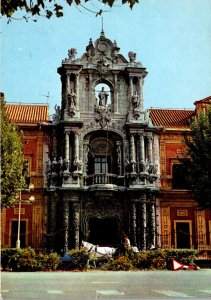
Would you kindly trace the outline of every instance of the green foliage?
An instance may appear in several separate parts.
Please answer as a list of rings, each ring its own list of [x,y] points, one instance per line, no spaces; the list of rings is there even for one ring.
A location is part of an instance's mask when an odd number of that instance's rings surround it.
[[[165,250],[166,254],[166,261],[167,269],[172,269],[172,259],[174,259],[180,263],[187,265],[194,265],[194,261],[198,253],[198,250],[192,249],[167,249]]]
[[[76,250],[72,250],[68,253],[71,257],[72,261],[61,262],[60,256],[56,253],[52,253],[48,254],[44,253],[36,253],[33,248],[17,249],[10,248],[8,249],[1,249],[1,265],[3,270],[22,271],[35,271],[52,270],[50,271],[59,270],[69,270],[86,271],[89,255],[85,249]],[[172,259],[174,259],[180,263],[187,265],[194,265],[194,261],[197,257],[198,251],[189,249],[164,249],[160,250],[150,250],[137,253],[128,252],[126,255],[119,255],[112,258],[111,259],[99,257],[96,261],[96,266],[100,266],[102,270],[122,271],[135,270],[146,270],[157,269],[159,270],[172,269]],[[99,265],[97,263],[99,259]]]
[[[19,249],[10,248],[8,249],[1,249],[1,263],[3,270],[11,269],[13,271],[23,271],[27,272],[32,271],[52,270],[56,270],[60,263],[60,258],[58,254],[57,253],[53,253],[47,254],[43,253],[36,254],[35,250],[31,248]]]
[[[67,253],[71,256],[72,260],[70,264],[69,265],[70,269],[85,270],[87,269],[87,263],[89,256],[89,255],[86,250],[87,249],[81,248],[83,249],[73,249]]]
[[[16,200],[18,192],[22,186],[22,168],[24,160],[22,150],[21,138],[22,136],[17,127],[9,121],[6,115],[5,110],[5,103],[4,99],[1,99],[1,112],[0,110],[1,118],[1,140],[0,144],[1,148],[1,176],[0,180],[1,188],[1,207],[3,208],[12,206]]]
[[[23,15],[22,19],[27,21],[31,18],[35,22],[37,22],[37,17],[43,16],[49,19],[53,16],[59,17],[63,17],[63,12],[64,8],[62,2],[58,0],[33,0],[29,1],[15,0],[1,0],[1,14],[7,17],[9,23],[13,19],[16,12],[21,11]],[[99,8],[99,11],[94,11],[85,5],[91,0],[83,0],[85,1],[77,0],[67,0],[64,2],[70,6],[75,5],[83,8],[90,12],[95,13],[97,16],[102,14],[103,10]],[[125,4],[132,8],[134,4],[138,3],[138,0],[122,0],[122,5]],[[108,5],[108,7],[111,7],[115,4],[115,0],[101,0],[102,3]]]
[[[206,113],[202,112],[197,119],[192,120],[190,124],[191,133],[190,136],[186,135],[185,138],[185,143],[187,146],[187,153],[180,161],[186,171],[186,181],[187,185],[193,192],[202,209],[208,207],[206,208],[211,208],[211,150],[211,108]]]
[[[117,271],[124,270],[124,271],[131,270],[143,270],[160,269],[158,270],[172,269],[172,259],[174,259],[181,263],[188,265],[194,265],[194,260],[197,254],[197,250],[183,249],[164,249],[160,250],[154,250],[142,251],[138,253],[128,253],[124,256],[119,255],[114,257],[113,260],[108,263],[104,266],[104,269],[109,270]]]
[[[115,259],[112,260],[104,266],[104,269],[108,270],[117,271],[124,271],[133,270],[134,268],[132,262],[128,257],[129,256],[120,256]]]

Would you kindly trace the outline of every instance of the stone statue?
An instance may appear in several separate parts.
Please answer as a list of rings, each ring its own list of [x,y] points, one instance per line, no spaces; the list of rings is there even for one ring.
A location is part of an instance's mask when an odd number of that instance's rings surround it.
[[[136,58],[136,53],[135,53],[131,51],[128,53],[128,54],[130,62],[135,62]]]
[[[63,169],[63,161],[62,157],[60,157],[58,162],[59,170],[60,171],[64,170]]]
[[[57,168],[58,164],[55,157],[54,158],[52,162],[51,168],[52,172],[57,172]]]
[[[131,97],[131,101],[134,109],[137,109],[138,108],[140,103],[139,100],[139,96],[137,92],[137,90],[134,95]]]
[[[59,105],[58,107],[57,103],[54,107],[55,111],[55,117],[56,119],[60,119],[61,114],[61,110]]]
[[[104,87],[102,87],[102,88],[98,95],[99,101],[99,106],[106,106],[107,104],[107,100],[109,95],[108,93],[104,91]]]
[[[48,159],[47,164],[47,173],[50,173],[51,171],[51,161],[52,160]]]
[[[75,58],[76,53],[77,55],[77,50],[74,48],[72,48],[68,50],[68,56],[69,60],[74,60]]]
[[[76,104],[76,94],[71,88],[70,93],[69,92],[67,96],[68,102],[68,107],[73,108],[75,108]]]

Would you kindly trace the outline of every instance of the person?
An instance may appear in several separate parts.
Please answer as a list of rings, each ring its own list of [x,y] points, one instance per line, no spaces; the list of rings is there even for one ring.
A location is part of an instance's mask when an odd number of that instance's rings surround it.
[[[124,235],[123,238],[123,250],[124,254],[126,254],[130,248],[131,246],[130,241],[127,235]]]
[[[99,99],[99,106],[105,106],[107,105],[108,93],[104,91],[104,87],[102,87],[102,88],[98,95]]]

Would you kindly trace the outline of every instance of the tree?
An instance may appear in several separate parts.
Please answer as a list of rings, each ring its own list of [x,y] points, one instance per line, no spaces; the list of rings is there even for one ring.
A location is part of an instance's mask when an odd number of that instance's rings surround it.
[[[15,13],[22,10],[23,18],[27,21],[31,17],[37,17],[43,16],[49,19],[54,15],[59,18],[63,16],[63,4],[58,0],[1,0],[1,14],[7,17],[9,22],[13,18]],[[100,9],[96,11],[90,10],[86,5],[91,0],[83,0],[85,1],[77,0],[67,0],[65,1],[69,6],[74,5],[78,7],[82,7],[96,14],[96,16],[102,14],[104,10]],[[127,4],[131,9],[135,3],[138,3],[138,0],[121,0],[123,4]],[[105,4],[112,7],[117,0],[98,0],[101,4]],[[33,21],[38,21],[34,18]]]
[[[12,206],[15,202],[19,191],[23,186],[22,179],[22,175],[23,169],[25,173],[25,171],[23,167],[24,163],[23,153],[22,151],[21,134],[16,126],[9,121],[7,116],[5,112],[5,103],[4,99],[1,94],[1,110],[0,114],[1,118],[1,139],[0,143],[1,149],[1,176],[0,180],[1,186],[1,207],[3,208]]]
[[[182,164],[186,173],[186,180],[189,188],[193,191],[197,201],[202,209],[207,208],[211,208],[211,107],[205,112],[201,112],[199,117],[191,121],[190,126],[191,131],[190,136],[186,135],[185,138],[185,143],[187,146],[187,153],[180,161]]]

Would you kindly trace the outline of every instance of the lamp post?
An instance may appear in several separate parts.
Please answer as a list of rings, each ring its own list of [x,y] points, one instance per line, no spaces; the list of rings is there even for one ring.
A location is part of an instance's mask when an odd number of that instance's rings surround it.
[[[20,191],[19,196],[19,200],[18,217],[18,228],[17,235],[16,248],[20,249],[20,230],[21,214],[21,203],[22,201],[26,203],[33,203],[35,201],[35,197],[33,196],[29,197],[29,199],[27,200],[22,200],[22,190],[21,188]],[[29,191],[34,189],[34,185],[32,184],[30,184],[29,187],[29,189],[22,189],[24,190]]]

